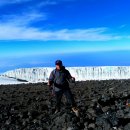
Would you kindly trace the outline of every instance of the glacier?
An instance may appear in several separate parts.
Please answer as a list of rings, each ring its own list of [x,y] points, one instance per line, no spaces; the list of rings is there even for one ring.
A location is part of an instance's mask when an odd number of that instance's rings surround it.
[[[3,75],[0,75],[0,85],[14,84],[23,84],[28,82],[21,82],[16,79],[7,77]]]
[[[72,76],[76,78],[76,81],[96,80],[102,80],[119,79],[130,79],[130,66],[95,66],[93,67],[66,67],[70,72]],[[50,74],[53,69],[56,69],[53,67],[38,67],[34,68],[24,68],[8,71],[2,74],[7,77],[12,77],[18,79],[26,80],[31,83],[43,82],[47,82]]]

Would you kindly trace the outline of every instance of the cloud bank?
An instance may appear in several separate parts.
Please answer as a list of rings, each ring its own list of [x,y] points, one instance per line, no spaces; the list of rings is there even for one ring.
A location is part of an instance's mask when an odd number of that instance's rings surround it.
[[[27,8],[27,10],[22,12],[23,13],[15,14],[17,13],[11,14],[4,14],[1,16],[0,29],[0,40],[38,40],[49,41],[54,40],[73,41],[102,41],[117,40],[122,38],[122,37],[116,34],[110,33],[108,33],[109,28],[105,27],[91,28],[80,29],[80,28],[71,29],[67,28],[63,28],[59,30],[46,29],[46,30],[41,27],[42,28],[39,28],[31,26],[31,24],[39,21],[42,20],[43,22],[47,20],[48,18],[48,14],[44,12],[41,12],[37,9],[40,8],[42,6],[46,6],[50,4],[57,4],[61,1],[57,0],[46,0],[44,1],[40,1],[38,4],[34,5],[33,9]],[[16,4],[26,2],[35,1],[33,0],[1,0],[0,2],[0,6],[1,6],[9,4]],[[69,0],[65,0],[63,1],[67,1]],[[70,0],[72,1],[74,0]]]

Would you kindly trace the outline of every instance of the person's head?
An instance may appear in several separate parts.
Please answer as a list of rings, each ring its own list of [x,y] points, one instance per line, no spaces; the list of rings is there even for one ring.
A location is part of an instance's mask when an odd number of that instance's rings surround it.
[[[58,70],[60,70],[63,65],[61,60],[57,60],[55,63],[57,71]]]

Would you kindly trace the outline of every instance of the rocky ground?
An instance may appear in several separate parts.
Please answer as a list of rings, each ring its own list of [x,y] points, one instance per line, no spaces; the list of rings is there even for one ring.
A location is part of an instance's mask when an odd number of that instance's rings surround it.
[[[78,82],[70,85],[79,109],[80,109],[80,117],[76,117],[74,113],[72,112],[70,108],[67,104],[64,96],[62,102],[62,108],[60,112],[54,115],[54,110],[55,98],[49,94],[47,85],[42,83],[37,84],[17,85],[0,86],[0,130],[117,130],[130,130],[130,108],[127,104],[126,106],[127,100],[129,105],[130,93],[130,80],[111,80],[107,81],[94,81]]]

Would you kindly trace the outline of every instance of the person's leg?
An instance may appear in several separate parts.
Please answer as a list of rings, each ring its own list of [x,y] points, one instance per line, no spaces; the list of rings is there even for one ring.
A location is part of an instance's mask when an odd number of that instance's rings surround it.
[[[71,104],[72,110],[76,115],[78,118],[79,116],[79,109],[78,109],[76,104],[72,93],[70,89],[64,91],[64,95],[65,95],[69,103]]]
[[[56,92],[55,91],[56,103],[56,110],[60,111],[58,110],[60,110],[61,101],[63,93],[63,91],[61,90]]]
[[[66,97],[67,101],[72,107],[76,107],[76,104],[72,93],[70,89],[66,89],[68,90],[64,90],[64,94]]]

